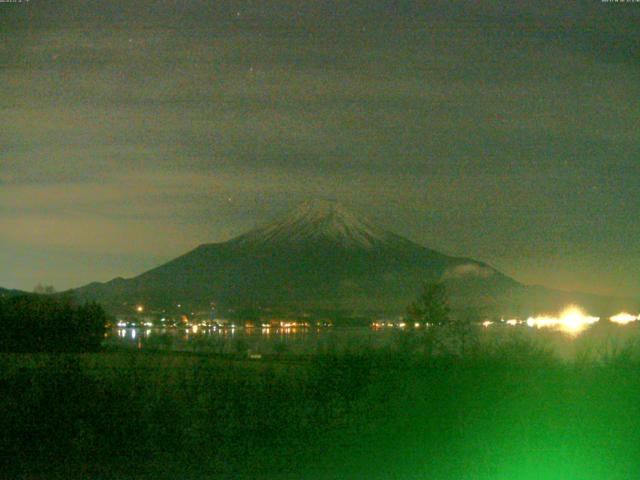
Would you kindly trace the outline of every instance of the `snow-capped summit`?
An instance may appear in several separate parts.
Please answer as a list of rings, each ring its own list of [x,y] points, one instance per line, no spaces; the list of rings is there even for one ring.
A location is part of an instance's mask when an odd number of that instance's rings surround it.
[[[570,303],[579,303],[584,306],[606,304],[611,309],[610,299],[597,299],[522,285],[487,265],[472,259],[445,255],[373,225],[336,202],[326,201],[305,202],[273,222],[225,242],[205,244],[133,278],[90,284],[75,290],[78,299],[100,301],[115,312],[139,303],[152,304],[155,308],[172,309],[179,303],[194,309],[209,309],[212,302],[234,311],[250,308],[270,309],[273,315],[310,312],[324,317],[328,314],[350,312],[369,315],[373,312],[396,315],[404,313],[407,305],[413,301],[422,282],[440,279],[445,281],[451,293],[452,305],[463,309],[478,308],[498,314],[540,309],[549,310]],[[632,304],[623,304],[621,309],[634,308]]]
[[[283,216],[268,224],[239,237],[235,240],[240,244],[255,244],[286,245],[299,244],[310,241],[327,241],[346,248],[361,248],[370,249],[395,239],[396,236],[372,224],[368,221],[358,216],[337,202],[326,200],[312,200],[301,204]]]

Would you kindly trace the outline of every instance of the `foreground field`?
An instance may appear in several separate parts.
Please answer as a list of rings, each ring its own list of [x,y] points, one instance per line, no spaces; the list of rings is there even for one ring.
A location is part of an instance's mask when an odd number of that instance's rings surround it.
[[[640,364],[629,350],[604,359],[564,362],[527,343],[515,341],[461,357],[420,358],[384,351],[253,361],[174,353],[111,352],[77,355],[4,355],[0,357],[0,416],[2,471],[7,478],[231,478],[516,479],[630,479],[640,475]]]

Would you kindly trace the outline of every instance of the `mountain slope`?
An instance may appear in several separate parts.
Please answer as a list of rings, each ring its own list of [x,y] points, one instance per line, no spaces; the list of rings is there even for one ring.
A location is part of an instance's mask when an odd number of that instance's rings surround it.
[[[361,218],[334,202],[318,201],[304,203],[292,211],[268,224],[226,242],[201,245],[188,253],[131,279],[116,279],[106,283],[94,283],[78,289],[76,293],[83,298],[100,300],[113,310],[130,308],[131,304],[142,303],[156,307],[171,308],[178,304],[187,305],[192,309],[206,308],[212,303],[234,309],[261,307],[281,311],[401,313],[416,294],[422,281],[440,279],[447,283],[454,306],[478,309],[488,312],[506,312],[528,308],[527,288],[484,263],[469,259],[448,256],[427,248],[380,228]],[[559,304],[564,298],[538,292],[535,303],[551,300]]]
[[[28,293],[18,290],[14,290],[10,289],[0,288],[0,298],[5,298],[18,295],[24,295]]]

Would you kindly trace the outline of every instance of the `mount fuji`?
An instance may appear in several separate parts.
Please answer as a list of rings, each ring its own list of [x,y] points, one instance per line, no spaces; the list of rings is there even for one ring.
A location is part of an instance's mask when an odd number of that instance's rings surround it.
[[[101,301],[111,311],[125,310],[138,303],[168,309],[180,304],[192,309],[208,308],[212,302],[229,310],[256,308],[274,312],[298,312],[365,314],[399,314],[415,297],[423,281],[440,280],[446,282],[453,308],[472,309],[488,314],[515,314],[560,306],[568,300],[602,304],[603,297],[554,291],[540,287],[527,287],[482,262],[466,258],[449,256],[427,248],[377,226],[334,201],[308,201],[270,223],[225,242],[204,244],[173,260],[130,279],[118,278],[105,283],[93,283],[75,290],[76,297]]]

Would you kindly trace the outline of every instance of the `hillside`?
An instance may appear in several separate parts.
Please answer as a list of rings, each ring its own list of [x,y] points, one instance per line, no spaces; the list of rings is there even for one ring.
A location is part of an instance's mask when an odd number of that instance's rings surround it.
[[[20,290],[9,289],[1,288],[0,286],[0,298],[2,298],[19,295],[27,294],[27,292],[20,291]]]
[[[527,313],[533,309],[562,307],[567,301],[580,299],[592,308],[605,308],[610,299],[527,287],[484,263],[467,258],[447,256],[380,228],[335,202],[315,201],[305,203],[274,221],[223,243],[204,244],[177,258],[131,279],[118,278],[106,283],[92,283],[75,291],[82,298],[99,300],[112,310],[126,310],[138,302],[160,308],[173,308],[179,304],[192,309],[208,308],[213,303],[227,309],[259,308],[282,312],[330,312],[400,314],[416,294],[422,281],[441,279],[447,283],[454,307],[478,310],[493,314]]]

